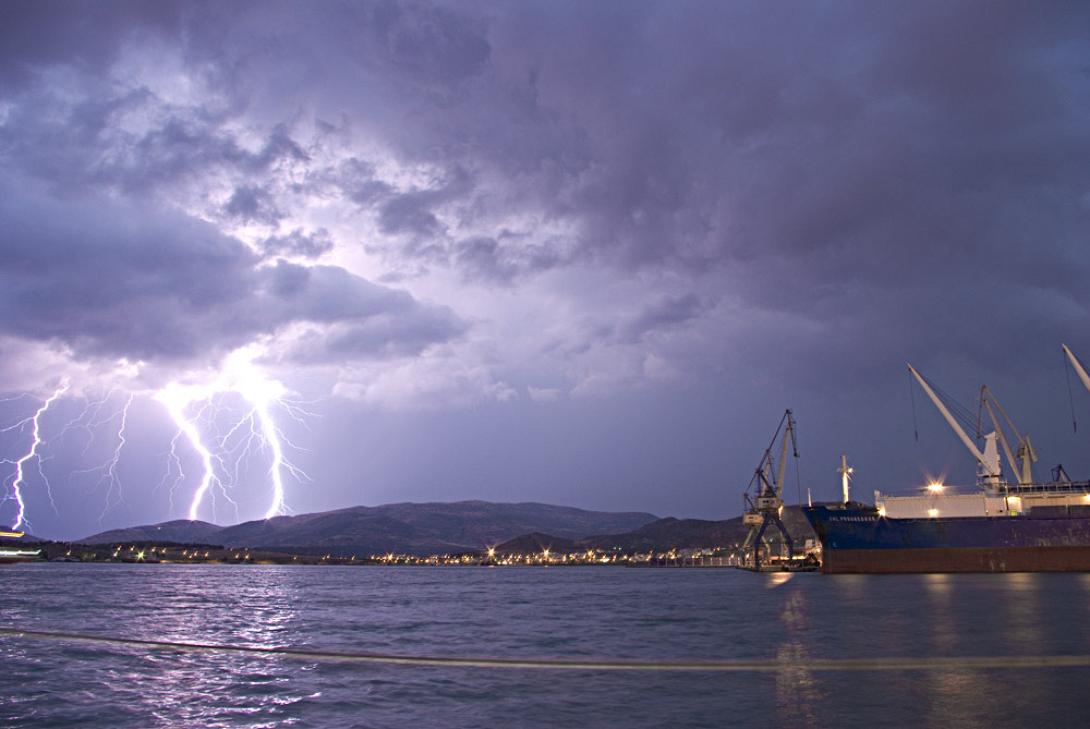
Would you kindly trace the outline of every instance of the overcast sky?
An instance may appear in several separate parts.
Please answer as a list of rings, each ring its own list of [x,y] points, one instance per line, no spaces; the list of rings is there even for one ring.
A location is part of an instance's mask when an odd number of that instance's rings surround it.
[[[1075,478],[1090,478],[1090,396],[1073,379],[1076,434],[1059,345],[1065,341],[1090,362],[1090,5],[1076,2],[724,2],[312,3],[0,2],[0,345],[2,523],[15,521],[17,465],[30,526],[43,536],[74,537],[111,527],[184,517],[203,477],[201,455],[166,407],[163,392],[190,392],[180,409],[212,456],[216,477],[197,515],[223,523],[262,517],[271,506],[273,449],[250,414],[258,390],[293,402],[305,412],[267,401],[287,459],[312,477],[308,482],[283,466],[284,507],[295,513],[359,504],[480,498],[715,518],[739,514],[743,490],[785,407],[796,411],[801,459],[787,496],[836,497],[839,453],[857,465],[857,495],[912,489],[933,473],[971,484],[974,463],[917,389],[915,441],[908,360],[968,406],[986,381],[1039,449],[1038,476],[1061,460]],[[41,444],[28,460],[35,411],[67,385],[38,419]]]

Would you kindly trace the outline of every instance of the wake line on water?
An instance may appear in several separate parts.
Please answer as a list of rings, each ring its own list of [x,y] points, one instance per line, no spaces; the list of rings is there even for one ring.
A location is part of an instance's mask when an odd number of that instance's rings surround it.
[[[0,637],[191,652],[251,654],[276,656],[307,661],[468,668],[597,671],[720,672],[776,672],[785,670],[834,671],[882,670],[889,671],[927,671],[977,669],[1004,669],[1090,667],[1090,655],[919,657],[897,657],[854,659],[817,659],[797,660],[761,659],[706,661],[649,661],[627,660],[525,659],[479,657],[429,656],[351,652],[139,639],[76,633],[0,628]]]

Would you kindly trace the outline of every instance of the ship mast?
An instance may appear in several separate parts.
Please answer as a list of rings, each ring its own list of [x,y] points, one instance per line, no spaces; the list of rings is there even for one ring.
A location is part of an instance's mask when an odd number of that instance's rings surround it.
[[[850,480],[854,470],[853,468],[848,466],[846,458],[846,454],[842,454],[841,459],[841,464],[837,471],[841,475],[842,481],[843,504],[848,504],[850,500]]]
[[[951,428],[974,457],[979,464],[978,477],[985,486],[994,489],[998,488],[1000,477],[1000,467],[999,456],[996,444],[997,434],[993,432],[985,435],[985,447],[983,453],[977,446],[972,439],[961,426],[942,400],[934,391],[927,381],[912,365],[908,363],[908,369]]]

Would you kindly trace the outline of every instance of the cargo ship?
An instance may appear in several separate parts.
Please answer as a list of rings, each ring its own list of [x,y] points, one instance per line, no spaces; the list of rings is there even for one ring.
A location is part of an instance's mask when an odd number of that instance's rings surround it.
[[[842,459],[843,502],[802,507],[821,543],[823,573],[908,573],[1090,571],[1090,481],[1070,481],[1061,465],[1054,468],[1051,482],[1034,482],[1031,469],[1037,457],[1028,436],[1021,435],[986,387],[981,388],[980,423],[986,413],[995,429],[977,439],[970,437],[946,401],[926,378],[909,365],[912,375],[978,463],[977,487],[970,492],[959,492],[939,482],[928,483],[918,493],[906,496],[885,495],[875,490],[873,506],[850,500],[848,487],[851,470]],[[1064,353],[1084,386],[1090,391],[1090,375],[1065,344]],[[1005,479],[1001,466],[1000,447],[1013,476]]]

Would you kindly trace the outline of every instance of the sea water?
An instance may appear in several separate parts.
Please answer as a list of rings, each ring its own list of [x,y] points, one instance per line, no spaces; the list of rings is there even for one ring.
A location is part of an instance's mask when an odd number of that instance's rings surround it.
[[[947,727],[1074,726],[1090,724],[1090,668],[972,668],[951,664],[920,668],[918,659],[1090,655],[1090,574],[825,576],[816,574],[765,575],[722,569],[407,567],[337,567],[234,565],[23,564],[0,567],[0,629],[36,630],[168,642],[424,656],[672,662],[754,660],[766,671],[692,672],[362,664],[285,656],[0,636],[0,727],[720,727]],[[845,671],[841,659],[876,659],[875,666]],[[899,660],[915,660],[913,669],[898,668]]]

